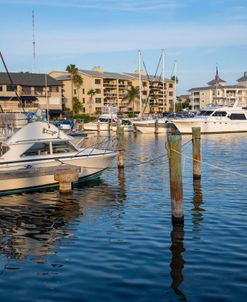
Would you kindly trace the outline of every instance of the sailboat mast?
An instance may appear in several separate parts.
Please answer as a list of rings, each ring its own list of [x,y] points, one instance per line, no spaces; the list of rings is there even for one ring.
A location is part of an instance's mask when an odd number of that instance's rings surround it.
[[[165,71],[165,53],[163,48],[162,51],[162,90],[163,94],[162,92],[163,107],[163,111],[164,111],[165,105],[165,73],[164,75]]]
[[[175,110],[176,98],[176,88],[177,84],[176,86],[177,78],[177,69],[176,71],[177,67],[177,62],[175,59],[174,66],[174,95],[173,108],[173,112],[177,111]]]
[[[48,94],[48,90],[47,92],[48,88],[47,79],[47,74],[45,74],[45,89],[46,103],[47,122],[49,126],[49,109]]]
[[[140,116],[142,113],[142,86],[141,71],[141,52],[142,51],[138,50],[138,66],[139,82],[139,98],[140,112]]]
[[[33,72],[35,72],[36,66],[36,56],[35,43],[36,45],[35,40],[35,23],[34,10],[32,10],[32,26],[33,34],[32,32],[33,36],[33,43],[32,41],[33,45]]]

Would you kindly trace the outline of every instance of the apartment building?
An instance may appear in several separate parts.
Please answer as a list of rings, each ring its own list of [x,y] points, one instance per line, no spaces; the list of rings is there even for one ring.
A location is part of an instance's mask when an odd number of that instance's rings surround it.
[[[23,107],[26,112],[35,112],[38,107],[42,109],[46,109],[48,101],[51,116],[52,115],[60,115],[62,108],[62,85],[56,80],[49,75],[41,74],[35,74],[26,72],[14,73],[7,74],[2,72],[0,75],[0,104],[2,111],[7,112],[23,112]]]
[[[100,113],[105,105],[117,105],[120,112],[128,112],[133,110],[133,104],[130,104],[126,97],[128,91],[132,86],[139,87],[139,75],[136,73],[122,73],[106,72],[100,67],[95,67],[91,70],[78,69],[78,73],[84,81],[80,87],[76,87],[71,80],[71,76],[67,72],[61,71],[53,71],[48,74],[53,77],[63,85],[63,102],[66,107],[72,109],[72,98],[76,96],[83,105],[83,112],[90,114]],[[164,94],[163,91],[163,82],[155,77],[142,74],[141,77],[141,94],[142,102],[139,97],[136,100],[134,106],[134,111],[139,112],[145,108],[145,112],[149,112],[150,109],[155,112],[162,112],[169,111],[170,105],[173,99],[174,91],[174,84],[172,80],[165,79],[164,84]],[[95,92],[90,96],[90,90]],[[144,105],[149,101],[147,106]]]
[[[222,80],[219,76],[217,71],[214,79],[206,84],[209,86],[193,88],[189,89],[190,95],[190,102],[192,110],[199,110],[215,102],[215,101],[219,101],[238,97],[240,102],[243,106],[247,106],[247,72],[244,72],[244,74],[241,78],[237,79],[238,84],[232,85],[226,85],[226,81]]]

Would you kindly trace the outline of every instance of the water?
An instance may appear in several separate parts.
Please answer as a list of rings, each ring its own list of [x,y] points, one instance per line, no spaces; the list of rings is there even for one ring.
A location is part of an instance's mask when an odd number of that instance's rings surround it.
[[[168,164],[165,155],[165,136],[141,135],[127,135],[127,166],[123,174],[114,169],[106,171],[100,179],[77,188],[71,194],[62,196],[56,190],[26,194],[0,197],[0,301],[13,301],[138,301],[246,301],[247,291],[247,178],[238,174],[247,174],[247,143],[246,134],[204,136],[202,142],[203,160],[208,163],[219,166],[232,172],[223,171],[207,165],[202,165],[202,180],[193,183],[191,159],[187,158],[183,160],[184,202],[185,225],[172,228],[171,221]],[[191,143],[184,145],[184,154],[191,157]],[[159,160],[143,165],[136,165],[139,161],[143,162],[159,156]],[[190,137],[184,136],[183,142],[189,141]]]

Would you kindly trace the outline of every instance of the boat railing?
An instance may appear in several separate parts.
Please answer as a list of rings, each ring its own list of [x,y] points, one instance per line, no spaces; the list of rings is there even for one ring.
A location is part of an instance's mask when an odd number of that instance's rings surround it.
[[[81,152],[89,151],[87,155],[90,156],[96,150],[101,150],[105,153],[109,151],[116,151],[117,149],[118,140],[117,136],[108,136],[104,137],[94,136],[93,137],[85,138],[79,148],[84,150],[80,151]]]
[[[239,96],[235,95],[234,96],[230,95],[231,96],[221,97],[215,97],[212,102],[211,106],[217,106],[234,107],[242,107],[243,105],[241,100]]]

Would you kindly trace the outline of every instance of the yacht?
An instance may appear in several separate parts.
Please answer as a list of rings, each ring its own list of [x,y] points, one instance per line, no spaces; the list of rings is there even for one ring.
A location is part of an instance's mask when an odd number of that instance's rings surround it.
[[[109,106],[105,106],[103,110],[103,113],[99,116],[97,120],[92,122],[86,123],[84,125],[84,130],[91,131],[97,131],[98,129],[98,127],[100,127],[100,131],[108,131],[110,126],[110,130],[112,125],[116,125],[116,124],[118,120],[117,112],[117,108],[115,107]]]
[[[235,98],[220,99],[216,104],[209,106],[200,111],[195,117],[189,118],[175,119],[171,121],[175,126],[181,134],[188,134],[192,133],[192,127],[201,127],[201,133],[207,134],[210,133],[220,133],[243,132],[247,132],[247,108],[239,105],[239,100]]]
[[[157,118],[159,119],[151,118],[146,118],[148,119],[144,119],[133,121],[133,123],[136,127],[136,129],[142,133],[146,134],[150,134],[150,133],[154,134],[155,132],[155,126],[156,120],[158,123],[158,133],[166,133],[167,131],[167,123],[166,125],[167,119],[165,118]]]
[[[0,165],[0,174],[17,171],[19,169],[28,169],[33,168],[59,166],[63,164],[72,165],[80,167],[79,180],[85,180],[86,178],[99,176],[100,173],[110,166],[117,153],[109,148],[96,148],[95,145],[90,147],[79,147],[73,143],[73,138],[66,134],[55,126],[46,122],[37,121],[26,125],[15,133],[9,138],[1,142]],[[7,181],[0,178],[0,193],[8,193],[30,190],[41,187],[55,185],[59,184],[54,179],[54,175],[11,179]],[[104,143],[109,147],[111,142]]]

